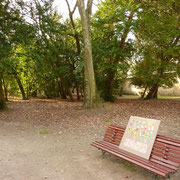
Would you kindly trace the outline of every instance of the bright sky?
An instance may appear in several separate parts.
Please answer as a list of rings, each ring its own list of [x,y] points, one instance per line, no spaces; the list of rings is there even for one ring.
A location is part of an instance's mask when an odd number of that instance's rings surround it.
[[[68,18],[69,13],[68,10],[67,5],[65,0],[55,0],[54,3],[54,7],[58,9],[59,14],[61,14],[62,15],[64,20],[67,18]],[[99,0],[93,0],[92,14],[93,13],[95,13],[97,9],[96,3],[97,4]],[[76,2],[76,0],[68,0],[69,3],[71,7],[71,11],[73,9]],[[75,17],[78,17],[79,16],[79,12],[77,7],[76,10],[74,14]],[[130,32],[128,36],[129,38],[133,39],[135,38],[133,34]],[[88,0],[85,0],[85,4],[87,1]]]
[[[54,3],[54,7],[58,9],[58,11],[63,17],[63,19],[67,18],[69,13],[68,14],[68,10],[67,5],[65,0],[55,0]],[[73,9],[76,2],[76,0],[68,0],[71,7],[71,11]],[[94,0],[93,3],[92,12],[94,13],[97,9],[98,8],[94,5],[97,4],[98,0]],[[79,16],[79,13],[77,8],[74,15],[75,15],[75,17]],[[87,0],[85,0],[86,3]]]

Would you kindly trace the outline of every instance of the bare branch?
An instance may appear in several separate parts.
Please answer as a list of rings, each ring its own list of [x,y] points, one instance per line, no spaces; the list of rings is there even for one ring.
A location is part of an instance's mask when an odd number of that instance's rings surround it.
[[[69,12],[70,15],[71,13],[71,11],[70,6],[68,0],[65,0],[67,4]]]
[[[78,4],[78,1],[76,1],[76,3],[74,7],[73,11],[71,11],[70,6],[68,0],[66,0],[66,1],[68,8],[69,12],[69,16],[71,23],[74,33],[74,38],[76,39],[77,51],[79,55],[81,51],[80,42],[77,31],[76,30],[75,24],[73,18],[73,13],[74,13],[76,8]]]
[[[68,1],[69,0],[65,0],[67,4],[70,16],[71,15],[72,16],[73,15],[75,11],[77,6],[77,1],[73,9],[73,10],[72,12]]]
[[[78,2],[76,0],[76,3],[72,12],[73,15],[77,7]]]

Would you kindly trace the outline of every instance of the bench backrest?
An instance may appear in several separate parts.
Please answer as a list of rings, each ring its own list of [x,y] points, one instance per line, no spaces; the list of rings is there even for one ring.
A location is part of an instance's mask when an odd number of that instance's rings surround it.
[[[180,163],[180,140],[177,140],[163,136],[157,135],[153,147],[149,160],[160,164],[173,169],[177,169],[179,167]],[[107,130],[106,132],[103,140],[105,141],[113,144],[119,146],[125,130],[123,127],[121,127],[114,125],[110,125]]]

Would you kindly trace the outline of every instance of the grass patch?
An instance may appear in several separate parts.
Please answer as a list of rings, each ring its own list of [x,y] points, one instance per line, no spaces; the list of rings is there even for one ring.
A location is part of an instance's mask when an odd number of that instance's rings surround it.
[[[120,99],[139,99],[141,97],[137,95],[124,95],[117,98]]]
[[[105,120],[106,123],[112,123],[112,121],[110,120]]]
[[[138,99],[141,97],[137,95],[124,95],[120,97],[117,98],[120,99]],[[180,96],[158,96],[158,99],[165,99],[176,100],[180,100]]]
[[[162,99],[167,99],[176,100],[180,100],[180,96],[160,96],[157,98]]]
[[[48,134],[50,133],[46,130],[42,131],[40,131],[40,134]]]

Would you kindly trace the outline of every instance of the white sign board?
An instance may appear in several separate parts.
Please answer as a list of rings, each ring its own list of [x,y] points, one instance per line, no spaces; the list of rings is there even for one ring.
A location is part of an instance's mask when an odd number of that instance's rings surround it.
[[[134,116],[131,116],[127,126],[121,142],[119,148],[129,152],[137,155],[146,159],[149,159],[152,149],[157,133],[160,124],[160,120],[151,119],[138,117]]]

